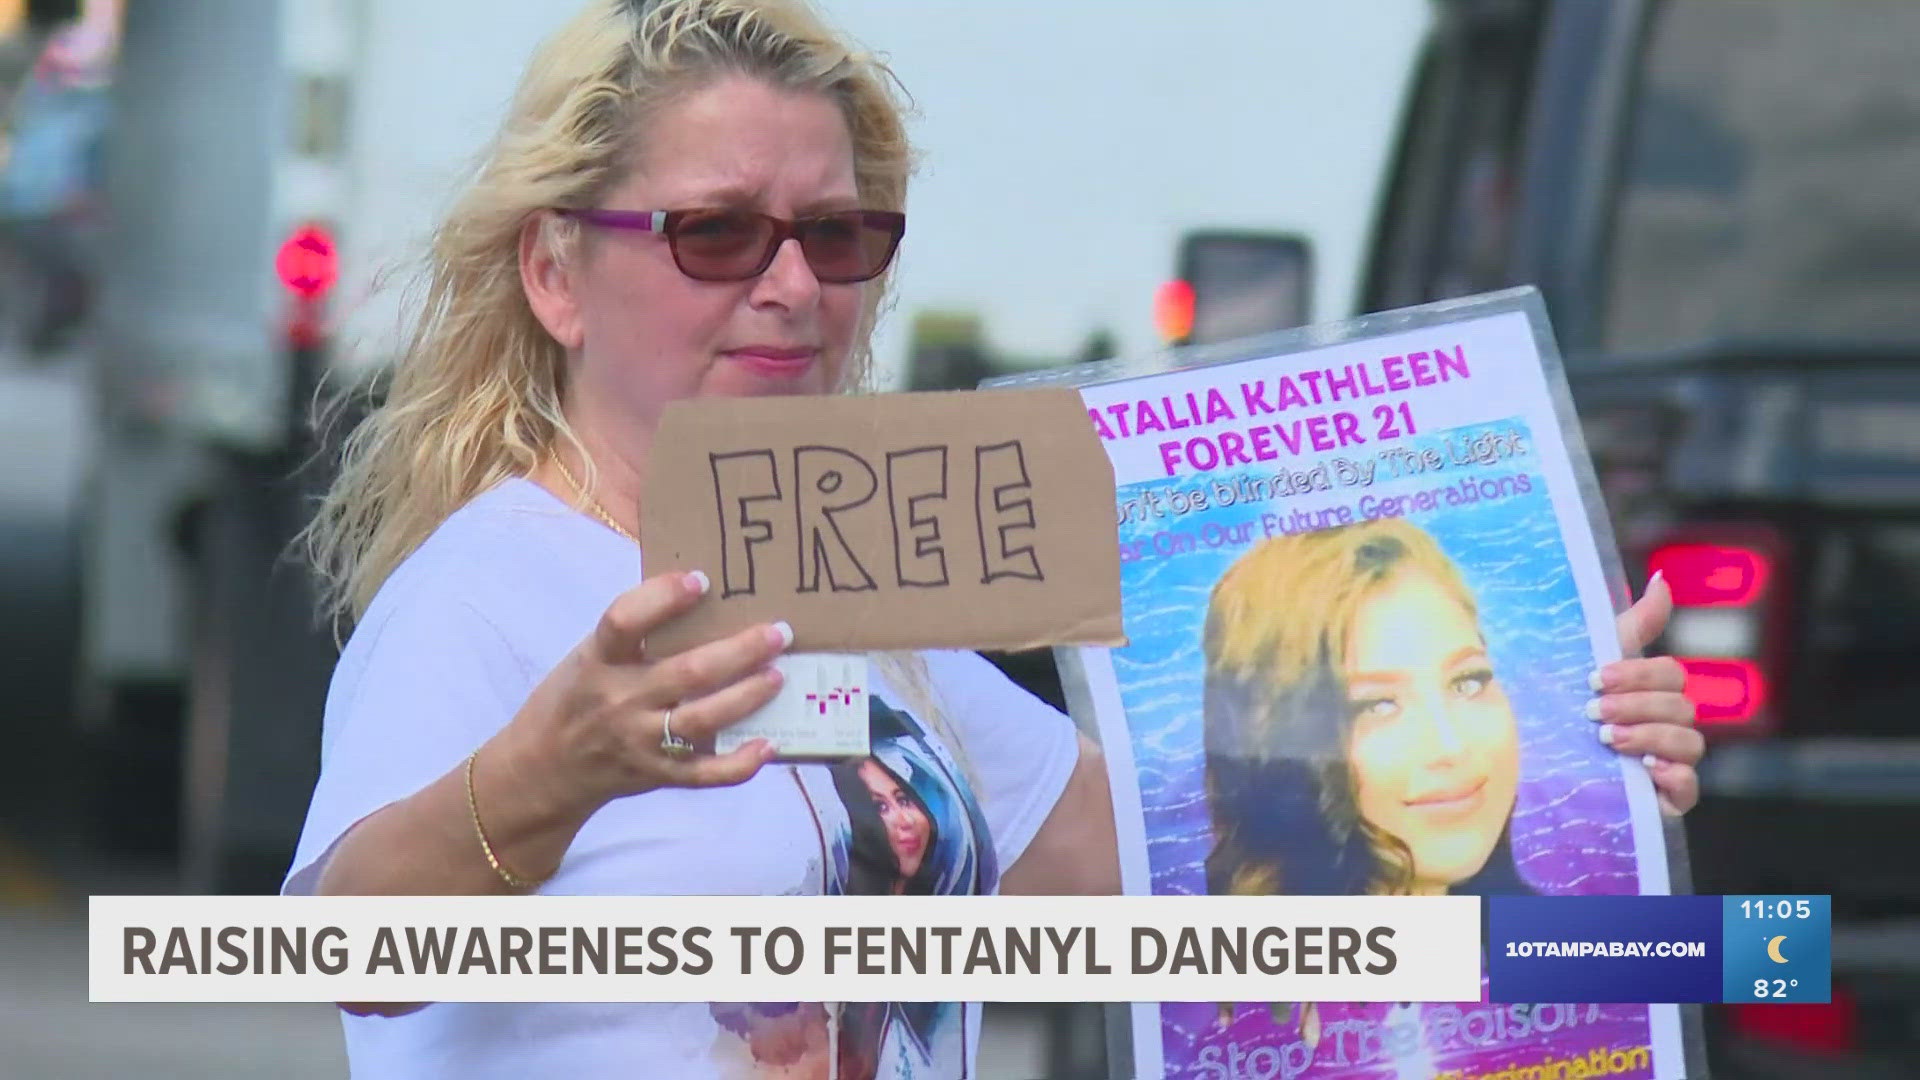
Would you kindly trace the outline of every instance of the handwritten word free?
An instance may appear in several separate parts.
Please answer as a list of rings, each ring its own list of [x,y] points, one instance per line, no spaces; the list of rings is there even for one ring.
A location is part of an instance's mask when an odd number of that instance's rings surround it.
[[[794,592],[867,592],[885,588],[941,589],[965,574],[984,586],[1007,580],[1043,581],[1046,575],[1030,535],[1037,528],[1026,446],[1018,439],[975,445],[907,445],[875,455],[828,445],[800,445],[784,455],[768,448],[709,454],[721,540],[722,597],[753,595],[773,576],[759,573],[766,559],[791,559]],[[950,483],[957,470],[972,482]]]

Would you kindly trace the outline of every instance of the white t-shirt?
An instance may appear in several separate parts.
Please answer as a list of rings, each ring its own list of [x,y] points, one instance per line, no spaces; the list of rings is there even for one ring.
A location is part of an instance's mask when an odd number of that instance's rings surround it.
[[[961,747],[946,746],[876,670],[872,684],[873,761],[838,766],[770,764],[742,786],[705,790],[666,789],[613,801],[588,820],[542,893],[581,895],[735,895],[870,892],[907,875],[911,892],[991,893],[1051,812],[1078,758],[1072,722],[970,652],[926,653],[932,686]],[[514,478],[484,493],[452,515],[387,581],[343,650],[326,703],[321,772],[284,892],[311,893],[332,845],[357,821],[446,774],[513,717],[537,683],[591,631],[612,600],[641,581],[633,545],[528,480]],[[760,1078],[858,1074],[919,1080],[973,1076],[980,1017],[977,1004],[850,1006],[836,1016],[845,1067],[821,1069],[827,1010],[811,1005],[436,1003],[398,1019],[343,1017],[354,1080],[559,1077]],[[892,781],[891,802],[860,796]]]

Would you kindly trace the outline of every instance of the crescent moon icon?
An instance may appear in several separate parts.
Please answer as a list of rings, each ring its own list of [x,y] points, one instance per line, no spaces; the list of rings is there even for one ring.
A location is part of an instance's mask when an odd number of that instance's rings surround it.
[[[1769,940],[1767,946],[1767,952],[1771,960],[1776,963],[1785,964],[1789,960],[1780,951],[1780,944],[1786,940],[1786,935],[1779,935]]]

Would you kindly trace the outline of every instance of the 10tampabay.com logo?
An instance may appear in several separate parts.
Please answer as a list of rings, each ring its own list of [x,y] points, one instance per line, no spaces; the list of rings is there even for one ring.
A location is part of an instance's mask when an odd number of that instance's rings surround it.
[[[1620,1003],[1827,1002],[1831,994],[1831,899],[1826,896],[1629,896],[1561,897],[1495,896],[1486,900],[1486,946],[1490,997],[1499,1002],[1566,1000]]]

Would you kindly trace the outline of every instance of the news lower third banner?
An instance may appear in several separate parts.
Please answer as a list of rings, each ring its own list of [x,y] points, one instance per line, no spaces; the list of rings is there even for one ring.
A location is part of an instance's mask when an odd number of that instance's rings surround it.
[[[89,996],[96,1002],[533,1001],[1480,1002],[1825,1002],[1830,989],[1830,905],[1826,896],[1508,896],[1474,897],[1162,896],[1096,897],[262,897],[98,896],[90,899]]]
[[[687,896],[672,897],[95,897],[90,900],[90,1000],[101,1002],[489,1001],[746,1002],[771,1001],[965,1001],[1476,1000],[1480,997],[1479,902],[1473,898]]]

